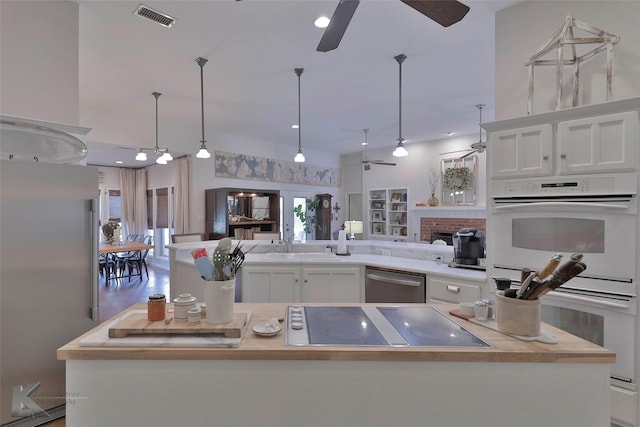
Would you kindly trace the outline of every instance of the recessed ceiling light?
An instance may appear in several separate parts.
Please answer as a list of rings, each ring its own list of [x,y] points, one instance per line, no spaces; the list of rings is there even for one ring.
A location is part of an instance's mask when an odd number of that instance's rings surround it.
[[[366,142],[361,142],[362,147],[363,146],[367,146],[369,144]]]
[[[299,125],[295,124],[291,125],[291,128],[294,129],[298,129],[299,127]]]
[[[314,21],[314,25],[319,28],[326,28],[329,24],[330,20],[331,19],[325,16],[320,16]]]
[[[125,163],[121,160],[118,160],[114,163],[118,164],[122,164]]]
[[[455,134],[456,133],[451,131],[446,133],[447,136],[451,136]]]

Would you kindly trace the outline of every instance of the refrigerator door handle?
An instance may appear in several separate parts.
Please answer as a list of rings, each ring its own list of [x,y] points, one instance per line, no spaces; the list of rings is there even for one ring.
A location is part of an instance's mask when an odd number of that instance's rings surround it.
[[[90,292],[92,298],[91,305],[89,308],[89,316],[92,320],[97,321],[99,317],[99,290],[98,277],[99,273],[98,268],[98,253],[99,237],[98,228],[99,224],[98,217],[99,213],[98,208],[98,198],[90,199],[90,233],[91,237],[90,242],[90,249],[92,264],[91,270],[92,272],[90,284],[91,288]]]

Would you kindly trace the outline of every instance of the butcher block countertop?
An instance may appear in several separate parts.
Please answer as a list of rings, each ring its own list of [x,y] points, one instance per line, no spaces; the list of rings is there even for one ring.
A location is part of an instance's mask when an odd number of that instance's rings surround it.
[[[459,318],[449,316],[455,321],[491,345],[491,348],[419,347],[366,347],[334,346],[302,347],[285,345],[285,332],[284,321],[282,332],[273,337],[261,337],[252,333],[252,326],[275,317],[282,318],[288,305],[283,303],[236,303],[235,311],[251,311],[250,320],[240,346],[236,348],[154,347],[88,347],[79,345],[79,341],[96,330],[99,326],[58,349],[57,356],[59,360],[328,360],[462,362],[508,362],[527,363],[614,364],[616,354],[547,324],[542,324],[542,329],[554,335],[557,340],[556,344],[523,341]],[[450,310],[457,309],[457,305],[435,303],[431,304],[447,316]],[[146,310],[146,304],[136,304],[127,310]],[[405,306],[423,306],[423,304],[408,304]],[[324,304],[294,304],[299,305],[328,305]],[[334,304],[350,306],[355,304]],[[378,306],[386,304],[368,304]]]

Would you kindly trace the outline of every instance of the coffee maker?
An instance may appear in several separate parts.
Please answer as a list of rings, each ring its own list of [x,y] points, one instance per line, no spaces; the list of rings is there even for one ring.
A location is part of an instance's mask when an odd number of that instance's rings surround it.
[[[485,254],[485,233],[473,228],[464,228],[453,234],[454,258],[454,263],[462,265],[478,265],[478,258],[484,258]]]

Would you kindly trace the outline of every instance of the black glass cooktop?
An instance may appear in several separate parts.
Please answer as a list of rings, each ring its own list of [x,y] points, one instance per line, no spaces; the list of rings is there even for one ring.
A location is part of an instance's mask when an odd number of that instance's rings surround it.
[[[421,306],[412,307],[396,306],[290,306],[287,310],[287,345],[397,346],[448,347],[491,347],[491,346],[433,307]]]
[[[489,345],[473,334],[432,307],[376,307],[381,313],[402,336],[410,346],[418,346],[474,347],[491,347]]]
[[[369,318],[360,307],[305,307],[309,341],[313,345],[388,345],[388,343],[373,324]]]

